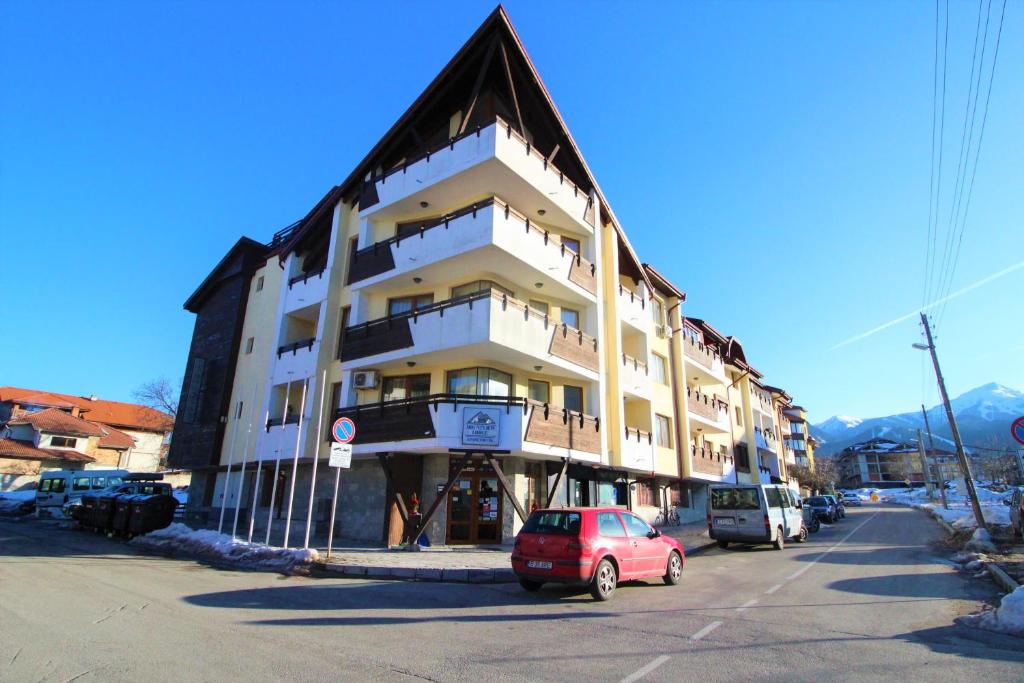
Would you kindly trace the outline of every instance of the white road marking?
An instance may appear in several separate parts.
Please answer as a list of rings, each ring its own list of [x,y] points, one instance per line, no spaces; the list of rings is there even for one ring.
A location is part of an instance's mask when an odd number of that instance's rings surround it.
[[[758,599],[753,599],[748,601],[741,606],[735,609],[737,612],[741,612],[758,603]]]
[[[658,668],[670,659],[670,657],[666,655],[661,655],[648,664],[634,672],[634,673],[622,679],[621,683],[633,683]]]
[[[768,595],[772,594],[777,591],[783,587],[783,584],[778,584],[768,589],[763,593],[767,595]]]
[[[709,624],[690,637],[691,641],[695,642],[700,640],[722,625],[724,623],[720,621],[716,621]]]
[[[837,548],[845,542],[862,527],[880,513],[876,512],[867,519],[862,522],[845,536],[841,540],[831,547],[827,549],[819,556],[794,573],[787,577],[787,581],[798,578],[829,553]]]

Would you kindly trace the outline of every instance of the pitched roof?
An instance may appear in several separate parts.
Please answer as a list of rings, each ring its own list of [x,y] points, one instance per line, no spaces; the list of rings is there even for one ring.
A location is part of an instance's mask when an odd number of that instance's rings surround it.
[[[242,237],[233,245],[197,288],[184,304],[184,308],[191,312],[197,312],[203,301],[216,289],[215,285],[222,279],[225,274],[230,275],[236,274],[230,271],[230,266],[237,260],[235,256],[242,254],[238,270],[244,271],[251,267],[257,261],[265,257],[269,250],[267,246],[247,237]]]
[[[28,424],[32,426],[38,431],[64,435],[83,436],[103,436],[104,432],[98,425],[83,419],[75,417],[57,408],[48,408],[41,411],[22,415],[10,420],[9,424],[15,425]]]
[[[143,405],[97,399],[16,387],[0,387],[0,402],[8,402],[29,403],[59,408],[78,407],[88,420],[114,426],[123,429],[135,429],[143,431],[164,432],[170,431],[173,426],[173,419],[170,415]]]
[[[686,301],[686,294],[674,285],[650,264],[644,263],[643,267],[654,286],[665,293],[678,298],[682,301]]]
[[[99,427],[104,431],[104,435],[99,439],[98,444],[100,447],[118,450],[123,450],[131,448],[135,445],[135,439],[129,435],[110,426],[100,424]]]
[[[78,451],[57,449],[37,448],[30,442],[12,439],[0,438],[0,457],[35,460],[51,460],[56,459],[74,462],[94,462],[94,458]]]

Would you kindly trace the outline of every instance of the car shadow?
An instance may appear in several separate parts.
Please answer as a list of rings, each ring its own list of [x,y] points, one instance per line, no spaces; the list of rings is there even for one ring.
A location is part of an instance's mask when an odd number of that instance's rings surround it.
[[[935,574],[908,573],[846,579],[834,581],[826,585],[828,589],[857,594],[917,598],[932,598],[978,600],[984,601],[991,598],[991,586],[966,580],[957,574],[944,572]]]
[[[815,562],[850,565],[910,565],[931,564],[935,562],[935,558],[923,553],[914,553],[920,548],[916,546],[894,546],[882,549],[850,550],[835,550],[824,554],[820,551],[792,555],[791,559],[806,562]]]

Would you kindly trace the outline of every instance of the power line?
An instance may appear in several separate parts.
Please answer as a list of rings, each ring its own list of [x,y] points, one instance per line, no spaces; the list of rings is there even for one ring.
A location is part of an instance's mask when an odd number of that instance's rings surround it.
[[[937,179],[935,187],[934,212],[930,206],[929,214],[935,216],[934,227],[929,226],[930,241],[927,247],[926,263],[931,263],[926,271],[925,284],[926,299],[931,286],[936,254],[936,244],[938,224],[937,218],[940,204],[944,143],[944,133],[945,105],[948,67],[949,4],[949,0],[946,0],[945,13],[943,46],[941,104],[940,111],[940,128],[938,150],[938,162]],[[936,0],[936,36],[938,32],[938,14],[939,0]],[[922,307],[929,302],[924,301]]]
[[[930,270],[932,232],[933,210],[935,191],[936,138],[938,108],[937,104],[938,88],[938,56],[939,34],[939,0],[935,1],[935,30],[933,72],[933,110],[931,136],[930,189],[928,212],[928,219],[926,245],[925,276],[925,283],[922,295],[922,307],[927,303],[928,281]],[[922,384],[923,382],[923,364],[922,366]]]

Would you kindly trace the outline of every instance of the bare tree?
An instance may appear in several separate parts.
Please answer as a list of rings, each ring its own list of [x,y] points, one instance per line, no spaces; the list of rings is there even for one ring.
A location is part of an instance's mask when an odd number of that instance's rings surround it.
[[[141,404],[159,410],[172,416],[176,416],[181,386],[180,379],[176,385],[164,376],[144,383],[133,390],[132,395],[135,400]]]

